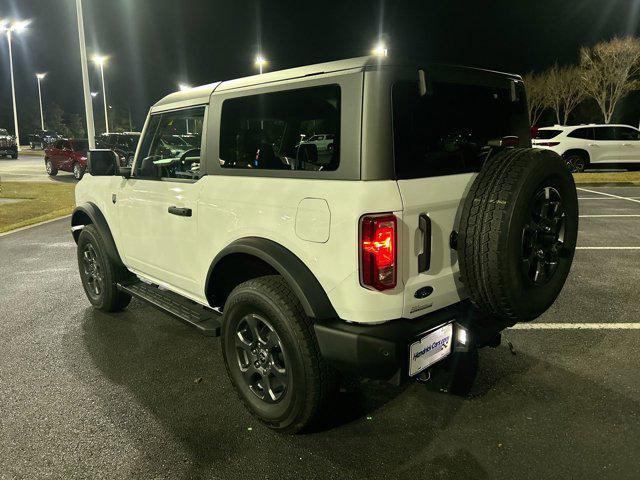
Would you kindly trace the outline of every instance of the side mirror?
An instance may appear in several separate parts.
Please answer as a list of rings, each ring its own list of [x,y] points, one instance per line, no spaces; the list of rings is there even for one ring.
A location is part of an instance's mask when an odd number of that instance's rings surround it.
[[[107,176],[120,175],[120,166],[118,156],[111,150],[99,150],[89,150],[87,162],[88,166],[87,169],[90,175],[95,176]]]

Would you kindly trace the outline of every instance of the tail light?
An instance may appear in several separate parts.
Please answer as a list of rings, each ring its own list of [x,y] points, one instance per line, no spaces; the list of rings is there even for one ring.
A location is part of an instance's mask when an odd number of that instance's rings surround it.
[[[560,142],[539,142],[539,141],[535,143],[535,146],[541,146],[552,147],[556,146],[560,144]]]
[[[397,218],[391,214],[382,215],[368,215],[361,218],[360,225],[360,258],[361,284],[365,287],[381,291],[391,289],[396,286],[397,278]]]

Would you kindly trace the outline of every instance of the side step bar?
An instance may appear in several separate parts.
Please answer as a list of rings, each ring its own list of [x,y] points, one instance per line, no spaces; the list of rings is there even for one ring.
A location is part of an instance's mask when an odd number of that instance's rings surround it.
[[[139,280],[129,283],[120,283],[116,286],[121,290],[129,294],[152,305],[162,311],[195,328],[202,334],[206,336],[216,337],[220,336],[221,328],[221,314],[216,311],[210,309],[184,298],[177,294],[166,290],[162,290],[157,286],[148,284]]]

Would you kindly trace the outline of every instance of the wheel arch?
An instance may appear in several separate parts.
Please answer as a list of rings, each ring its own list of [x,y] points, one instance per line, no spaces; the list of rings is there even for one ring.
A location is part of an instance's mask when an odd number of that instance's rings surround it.
[[[98,207],[90,201],[76,207],[73,212],[71,220],[72,234],[77,245],[82,228],[88,224],[92,224],[96,227],[104,242],[109,257],[113,259],[119,267],[124,265],[118,251],[106,219]]]
[[[590,157],[589,153],[586,149],[580,148],[572,148],[565,151],[562,155],[562,156],[565,160],[569,155],[573,154],[577,154],[582,156],[586,160],[588,165],[590,162]]]
[[[239,284],[250,279],[265,275],[277,274],[281,275],[297,297],[308,316],[317,319],[329,319],[338,317],[325,291],[311,270],[292,252],[278,243],[262,237],[244,237],[231,243],[216,255],[209,268],[206,279],[205,292],[208,302],[213,306],[223,305],[231,291]]]

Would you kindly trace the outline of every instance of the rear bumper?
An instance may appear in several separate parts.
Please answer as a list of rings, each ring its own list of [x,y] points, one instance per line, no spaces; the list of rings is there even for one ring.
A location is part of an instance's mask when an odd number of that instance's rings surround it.
[[[432,330],[448,323],[454,323],[453,344],[453,351],[465,351],[472,347],[481,347],[495,342],[500,331],[509,325],[483,321],[480,328],[479,317],[468,301],[466,301],[415,319],[399,319],[376,325],[367,325],[348,323],[340,319],[315,322],[314,327],[323,359],[340,371],[364,377],[385,380],[398,384],[408,378],[409,349],[410,345]],[[465,344],[461,344],[458,337],[462,328],[469,331],[468,340]]]

